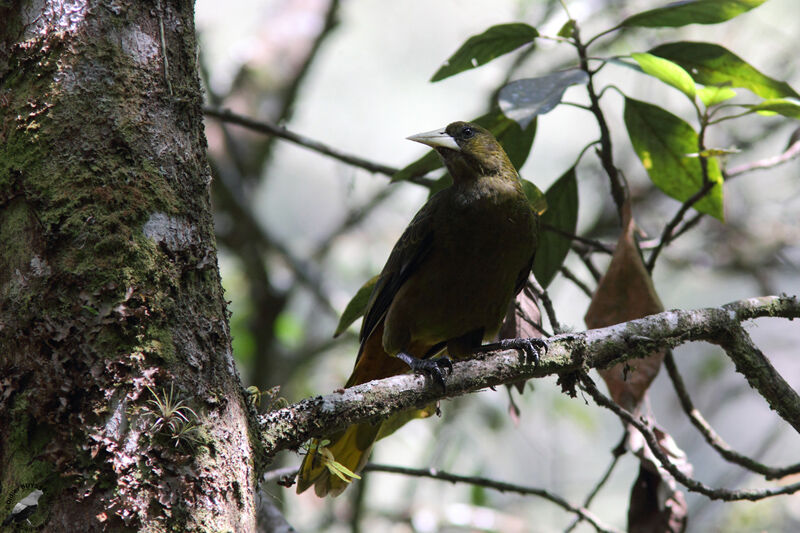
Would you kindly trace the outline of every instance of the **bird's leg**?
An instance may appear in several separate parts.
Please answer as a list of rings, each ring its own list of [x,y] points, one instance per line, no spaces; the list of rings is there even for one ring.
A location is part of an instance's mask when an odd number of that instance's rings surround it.
[[[414,371],[429,375],[433,379],[442,386],[443,391],[445,388],[445,369],[452,373],[453,367],[451,360],[446,356],[428,359],[420,359],[402,351],[396,354],[397,357],[408,365]]]
[[[525,360],[526,364],[532,364],[538,366],[540,359],[540,350],[544,356],[548,350],[548,342],[543,338],[524,338],[502,339],[496,344],[502,349],[513,349],[522,350],[525,355]]]

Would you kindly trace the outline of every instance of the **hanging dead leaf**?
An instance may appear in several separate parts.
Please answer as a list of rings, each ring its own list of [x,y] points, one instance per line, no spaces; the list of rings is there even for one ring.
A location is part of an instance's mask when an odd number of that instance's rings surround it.
[[[623,206],[623,231],[618,241],[609,267],[599,283],[585,316],[585,322],[588,328],[605,327],[654,314],[664,310],[634,240],[635,223],[631,213],[630,205],[627,200]],[[612,398],[619,404],[631,412],[636,411],[648,387],[657,374],[664,356],[665,351],[658,351],[645,358],[618,365],[599,371],[607,385]]]
[[[627,199],[623,207],[623,230],[606,273],[601,279],[585,316],[586,327],[593,328],[609,326],[661,312],[663,307],[634,240],[635,223],[631,213],[630,203]],[[639,476],[632,487],[628,515],[628,531],[642,533],[676,533],[686,530],[687,507],[685,498],[673,478],[654,456],[639,431],[628,425],[628,447],[640,460]],[[647,357],[616,365],[599,371],[608,388],[613,400],[630,412],[640,414],[649,387],[659,370],[666,351],[658,349]],[[684,453],[666,432],[655,428],[660,447],[678,468],[690,475],[692,468]],[[648,412],[645,417],[653,421]]]

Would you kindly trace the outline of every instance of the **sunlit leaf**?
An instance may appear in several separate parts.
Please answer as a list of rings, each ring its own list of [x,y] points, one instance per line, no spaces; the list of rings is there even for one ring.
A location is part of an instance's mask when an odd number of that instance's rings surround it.
[[[430,82],[436,82],[456,74],[482,65],[523,45],[533,41],[538,36],[538,32],[535,28],[523,23],[511,23],[493,26],[482,33],[471,37],[459,48],[431,78]]]
[[[696,82],[705,85],[745,88],[764,98],[800,97],[787,83],[768,77],[739,57],[720,45],[709,43],[684,41],[661,45],[650,50],[651,54],[670,60],[684,68]]]
[[[778,114],[791,118],[800,119],[800,104],[791,101],[780,99],[770,99],[757,104],[743,106],[766,116]]]
[[[625,27],[677,27],[692,24],[714,24],[726,21],[763,4],[767,0],[684,0],[671,3],[663,7],[650,10],[628,17],[619,25]]]
[[[626,97],[625,103],[624,120],[633,146],[654,184],[668,195],[682,202],[689,198],[700,190],[703,184],[701,164],[700,159],[687,156],[698,151],[698,136],[690,125],[678,117],[657,106]],[[709,180],[718,184],[710,190],[706,196],[694,204],[694,209],[723,220],[722,185],[722,178],[717,161],[713,159],[707,159],[707,172]]]
[[[578,206],[578,194],[575,170],[573,166],[557,180],[545,193],[548,208],[541,218],[542,226],[547,225],[573,235],[577,224]],[[551,282],[560,269],[569,250],[571,243],[570,239],[555,232],[542,229],[539,234],[539,240],[534,261],[533,271],[537,280],[542,287],[546,288]]]
[[[696,92],[696,88],[694,80],[682,67],[671,61],[648,53],[634,53],[630,55],[640,66],[644,72],[676,88],[685,94],[691,99],[694,99]]]
[[[589,77],[585,71],[577,69],[571,69],[540,77],[516,80],[508,84],[501,89],[498,96],[498,102],[501,109],[506,116],[516,121],[522,127],[526,127],[537,116],[549,112],[559,104],[567,88],[573,85],[588,83]]]
[[[736,92],[729,87],[723,86],[707,86],[697,88],[697,95],[703,104],[707,107],[712,107],[730,99],[736,96]]]
[[[373,288],[379,277],[376,275],[365,283],[357,292],[347,305],[341,316],[333,337],[336,337],[342,333],[356,320],[364,314]]]

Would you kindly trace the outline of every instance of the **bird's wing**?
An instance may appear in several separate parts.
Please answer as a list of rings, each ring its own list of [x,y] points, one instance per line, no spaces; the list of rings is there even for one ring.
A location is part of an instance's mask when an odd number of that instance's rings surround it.
[[[429,255],[432,248],[434,225],[432,220],[438,204],[437,194],[416,214],[394,247],[372,291],[363,322],[360,337],[362,345],[384,318],[398,290],[414,273]]]

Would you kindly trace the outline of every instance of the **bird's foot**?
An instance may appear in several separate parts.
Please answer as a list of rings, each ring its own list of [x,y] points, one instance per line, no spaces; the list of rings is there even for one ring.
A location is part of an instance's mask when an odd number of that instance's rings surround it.
[[[436,358],[426,359],[420,359],[404,352],[399,352],[396,356],[407,364],[413,371],[422,373],[428,375],[435,381],[440,384],[443,390],[445,389],[445,378],[447,372],[452,372],[453,368],[453,364],[449,357],[445,356],[441,356]]]
[[[521,350],[525,355],[525,360],[526,364],[532,364],[538,366],[540,359],[540,350],[542,356],[548,352],[548,343],[545,339],[539,338],[515,338],[513,339],[503,339],[498,342],[499,347],[503,349],[514,349]]]

